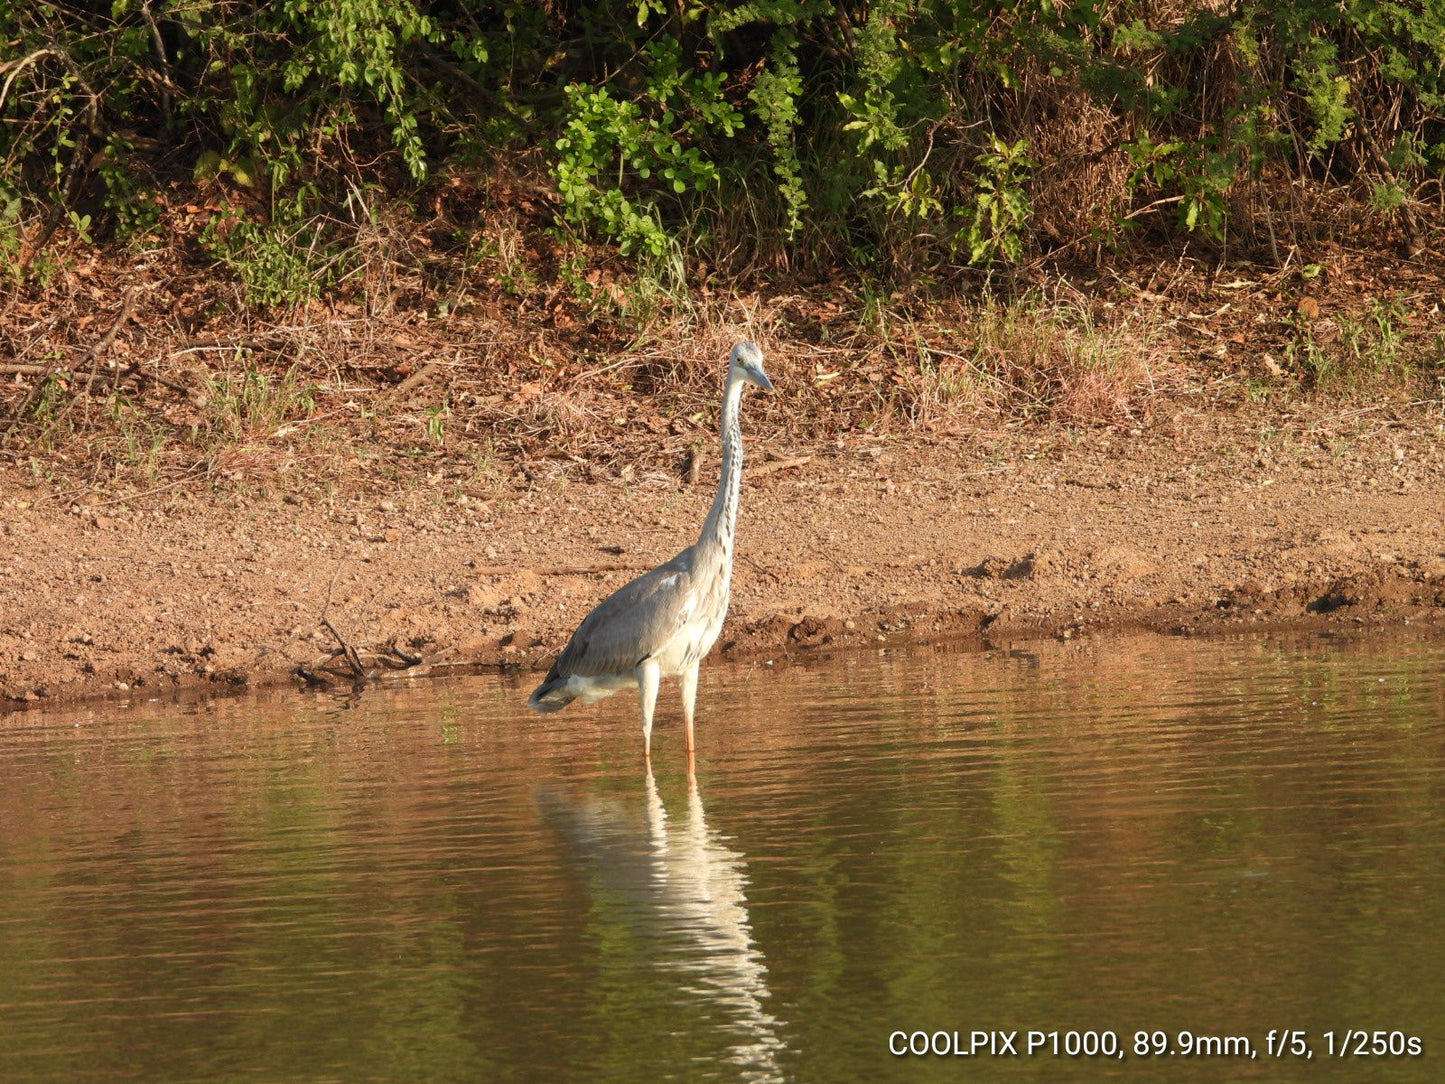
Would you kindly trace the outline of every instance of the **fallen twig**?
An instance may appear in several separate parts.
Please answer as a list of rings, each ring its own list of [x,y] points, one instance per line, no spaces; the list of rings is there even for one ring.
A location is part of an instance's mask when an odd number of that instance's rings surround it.
[[[196,480],[203,475],[204,471],[198,469],[175,481],[130,495],[118,497],[88,505],[87,509],[94,509],[116,504],[134,502],[174,488]]]
[[[1372,404],[1367,406],[1340,412],[1323,421],[1345,420],[1384,409],[1397,408],[1402,410],[1431,404],[1439,401],[1433,398],[1414,399],[1402,404],[1389,402]]]
[[[86,382],[84,394],[88,397],[98,373],[100,356],[111,346],[121,329],[131,316],[139,288],[133,287],[128,289],[123,297],[119,313],[105,334],[89,350],[79,365],[90,364],[90,369]]]
[[[119,314],[109,329],[96,344],[92,346],[81,361],[80,366],[90,363],[91,367],[85,388],[87,396],[98,372],[98,358],[111,345],[121,329],[132,313],[138,289],[132,286],[124,296]],[[5,430],[0,435],[0,443],[8,438],[21,419],[30,408],[36,397],[53,376],[66,370],[62,367],[17,366],[9,371],[43,375],[45,379],[37,381],[7,421]]]
[[[542,577],[576,575],[588,575],[615,572],[637,572],[650,570],[653,566],[649,565],[623,564],[605,564],[589,566],[557,566],[537,568],[527,568],[515,566],[477,566],[472,570],[479,575],[514,575],[521,572],[528,572]]]
[[[441,367],[441,363],[434,361],[427,363],[419,370],[402,381],[389,392],[388,396],[392,402],[398,403],[411,391],[422,384],[430,380]]]
[[[342,655],[346,660],[356,681],[365,681],[367,674],[356,650],[330,620],[329,612],[335,583],[343,565],[339,561],[330,582],[321,618],[322,623],[332,635],[340,646]]]
[[[316,671],[323,670],[335,671],[329,665],[337,658],[343,658],[354,690],[359,691],[364,684],[379,679],[387,674],[405,671],[412,673],[427,673],[422,657],[403,650],[394,639],[381,650],[367,649],[365,662],[362,653],[338,627],[329,615],[335,586],[343,564],[339,562],[329,584],[320,622],[330,633],[338,645],[323,663],[297,667],[295,673],[313,687],[328,685],[328,680]],[[362,618],[387,585],[383,584],[359,611]]]
[[[782,577],[772,570],[763,565],[758,561],[745,553],[738,556],[752,566],[754,570],[770,578],[776,583],[783,583]]]
[[[387,645],[384,654],[393,655],[403,663],[406,669],[422,665],[423,658],[405,651],[400,648],[394,639]]]
[[[776,460],[764,463],[755,467],[749,468],[749,474],[754,478],[774,472],[803,466],[812,461],[813,455],[806,455]]]

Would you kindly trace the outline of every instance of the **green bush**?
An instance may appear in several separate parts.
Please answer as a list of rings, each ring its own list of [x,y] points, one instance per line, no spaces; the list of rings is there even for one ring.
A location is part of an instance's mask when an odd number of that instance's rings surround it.
[[[257,221],[241,209],[228,205],[212,218],[202,232],[201,244],[218,262],[230,270],[243,289],[246,304],[259,308],[293,306],[318,296],[339,277],[339,266],[345,258],[327,244],[323,221],[307,214],[304,195],[280,203],[270,221]]]
[[[672,242],[662,222],[664,201],[703,193],[717,182],[718,170],[705,150],[714,134],[729,137],[743,124],[743,116],[722,97],[721,75],[680,70],[678,43],[666,39],[643,48],[648,64],[645,82],[632,100],[614,98],[607,88],[571,83],[566,87],[567,105],[563,135],[554,143],[559,156],[553,169],[567,219],[577,225],[598,227],[604,235],[617,241],[624,255],[641,250],[660,257]]]
[[[1234,5],[955,0],[726,0],[428,3],[421,0],[130,0],[76,6],[0,0],[0,202],[0,245],[18,220],[39,235],[89,215],[97,235],[144,236],[157,224],[157,197],[178,177],[242,188],[277,202],[306,189],[323,209],[363,182],[407,195],[456,164],[522,163],[554,182],[558,225],[647,259],[675,250],[752,267],[861,266],[906,274],[928,266],[1017,262],[1045,248],[1099,235],[1122,244],[1125,226],[1150,220],[1157,234],[1214,238],[1324,228],[1258,183],[1272,175],[1351,194],[1383,223],[1407,213],[1445,172],[1445,0],[1304,0],[1291,4],[1243,0]]]

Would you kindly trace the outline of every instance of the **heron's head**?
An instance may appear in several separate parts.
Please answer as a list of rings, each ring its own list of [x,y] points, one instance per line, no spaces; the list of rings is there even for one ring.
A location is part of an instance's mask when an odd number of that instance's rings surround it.
[[[763,353],[758,346],[750,342],[743,342],[734,346],[729,357],[730,377],[737,377],[767,391],[773,391],[773,385],[763,367]]]

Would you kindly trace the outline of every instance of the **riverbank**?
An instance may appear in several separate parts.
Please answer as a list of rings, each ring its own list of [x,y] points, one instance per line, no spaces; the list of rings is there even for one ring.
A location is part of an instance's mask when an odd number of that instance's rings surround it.
[[[1003,426],[944,437],[841,435],[819,442],[788,440],[777,425],[750,442],[732,612],[717,653],[735,657],[961,638],[986,643],[1033,635],[1080,636],[1127,628],[1167,632],[1445,621],[1445,445],[1437,407],[1403,401],[1331,409],[1318,401],[1282,410],[1192,411],[1184,404],[1150,427]],[[367,669],[430,671],[468,664],[542,668],[588,609],[607,592],[691,542],[710,499],[717,461],[711,444],[700,453],[697,485],[639,450],[633,466],[603,470],[563,458],[498,470],[473,486],[445,485],[422,470],[356,486],[283,493],[172,483],[116,501],[0,480],[0,706],[18,707],[92,696],[203,686],[345,679],[338,635]],[[750,397],[754,414],[782,407]]]

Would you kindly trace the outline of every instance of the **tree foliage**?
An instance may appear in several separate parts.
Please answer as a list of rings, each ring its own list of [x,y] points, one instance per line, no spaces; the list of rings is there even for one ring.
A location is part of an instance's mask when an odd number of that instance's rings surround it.
[[[0,0],[0,246],[9,252],[22,222],[139,235],[156,224],[156,194],[179,177],[230,185],[273,207],[319,206],[377,182],[404,196],[454,167],[528,159],[550,172],[558,227],[642,256],[683,249],[720,262],[744,250],[751,265],[865,264],[907,274],[931,267],[1018,261],[1030,252],[1082,243],[1117,244],[1137,225],[1220,240],[1273,225],[1287,203],[1263,190],[1271,177],[1326,189],[1358,189],[1380,220],[1402,216],[1445,175],[1445,0],[1238,0],[1073,0],[635,0],[625,3],[506,0],[430,3],[406,0],[132,0],[74,7],[40,0]]]

